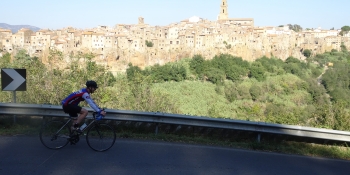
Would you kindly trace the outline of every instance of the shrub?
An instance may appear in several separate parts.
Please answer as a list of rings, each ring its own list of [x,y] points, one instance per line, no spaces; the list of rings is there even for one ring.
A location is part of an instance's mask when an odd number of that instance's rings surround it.
[[[311,50],[307,49],[303,50],[303,55],[308,58],[310,57],[312,53]]]
[[[145,43],[147,47],[153,47],[154,44],[150,41],[147,41],[146,39]]]

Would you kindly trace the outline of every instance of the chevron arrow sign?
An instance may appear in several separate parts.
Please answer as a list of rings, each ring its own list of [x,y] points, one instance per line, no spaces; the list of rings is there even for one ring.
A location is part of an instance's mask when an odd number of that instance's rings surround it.
[[[26,69],[1,69],[1,77],[2,91],[26,91]]]

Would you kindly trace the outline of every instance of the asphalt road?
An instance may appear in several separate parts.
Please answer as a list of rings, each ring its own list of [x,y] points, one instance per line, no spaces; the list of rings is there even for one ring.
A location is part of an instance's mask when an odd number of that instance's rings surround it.
[[[43,146],[38,137],[16,136],[11,137],[0,137],[0,175],[111,175],[163,175],[211,175],[215,174],[220,175],[350,175],[350,161],[346,161],[330,159],[280,154],[236,149],[163,142],[159,142],[125,139],[118,139],[113,147],[106,152],[96,152],[89,148],[84,138],[76,145],[68,145],[60,150],[50,150]]]

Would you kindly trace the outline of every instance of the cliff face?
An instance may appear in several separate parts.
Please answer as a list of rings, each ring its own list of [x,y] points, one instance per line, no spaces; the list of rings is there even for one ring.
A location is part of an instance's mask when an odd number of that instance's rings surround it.
[[[162,65],[168,62],[173,62],[185,58],[190,58],[194,55],[199,54],[208,59],[212,59],[215,55],[224,54],[230,54],[234,56],[241,57],[245,60],[249,61],[253,61],[264,56],[269,57],[273,56],[284,60],[291,56],[303,60],[306,58],[302,53],[303,49],[308,49],[312,50],[314,55],[337,49],[334,45],[328,46],[326,42],[322,40],[320,40],[311,44],[301,44],[305,41],[291,37],[285,37],[281,36],[271,40],[265,38],[257,39],[251,42],[231,44],[231,47],[227,47],[223,45],[211,48],[207,47],[203,48],[182,48],[175,50],[167,49],[169,50],[161,50],[153,48],[147,48],[143,51],[134,51],[118,52],[112,49],[106,51],[105,55],[107,55],[105,59],[97,58],[94,59],[97,63],[106,65],[109,70],[113,72],[121,72],[125,71],[129,62],[141,68],[158,64]],[[346,41],[347,47],[349,46],[349,42]]]
[[[321,38],[305,37],[297,35],[277,35],[275,36],[261,36],[243,37],[239,40],[234,41],[227,39],[227,44],[219,44],[215,46],[194,48],[188,47],[180,47],[176,49],[168,49],[146,48],[142,51],[119,52],[119,54],[113,51],[107,64],[111,71],[124,71],[129,62],[142,68],[158,64],[162,65],[168,62],[173,62],[185,58],[190,58],[194,55],[199,54],[207,59],[211,59],[216,55],[222,54],[222,53],[240,57],[248,61],[253,61],[264,56],[269,57],[273,56],[284,60],[291,56],[302,60],[306,59],[302,52],[306,49],[311,50],[313,55],[320,54],[331,51],[333,49],[341,51],[340,45],[343,44],[348,48],[350,48],[350,43],[349,38],[343,37],[335,37],[339,42],[329,41],[329,38]],[[112,59],[119,56],[119,59]]]
[[[92,60],[96,61],[98,64],[106,66],[107,69],[112,72],[124,72],[127,68],[129,63],[135,66],[138,66],[143,69],[143,68],[157,64],[162,65],[170,62],[174,62],[184,58],[191,58],[198,53],[207,59],[212,59],[215,55],[224,54],[230,54],[234,56],[240,57],[244,60],[253,61],[264,56],[269,57],[273,56],[284,60],[291,56],[305,61],[306,57],[301,53],[305,49],[313,50],[313,55],[323,53],[327,51],[331,51],[335,47],[324,45],[321,43],[317,44],[320,46],[310,45],[306,45],[303,47],[296,47],[294,42],[289,42],[295,39],[281,38],[281,42],[272,44],[255,43],[250,45],[242,44],[238,44],[230,48],[222,47],[209,48],[197,49],[185,48],[180,51],[159,51],[155,49],[149,48],[142,52],[138,51],[117,53],[117,51],[112,49],[108,50],[105,54],[99,55]]]

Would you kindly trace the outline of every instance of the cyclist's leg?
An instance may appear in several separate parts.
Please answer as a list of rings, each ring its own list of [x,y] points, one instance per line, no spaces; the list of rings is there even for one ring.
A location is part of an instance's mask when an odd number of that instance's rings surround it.
[[[76,129],[79,128],[79,125],[82,120],[87,116],[88,112],[87,110],[79,106],[72,105],[68,105],[63,107],[65,112],[69,114],[72,119],[72,129]],[[79,117],[78,115],[79,113]]]
[[[81,111],[80,109],[79,115],[76,121],[76,125],[77,123],[78,125],[82,122],[81,121],[85,119],[88,114],[88,110],[84,108],[81,108],[80,106]]]

